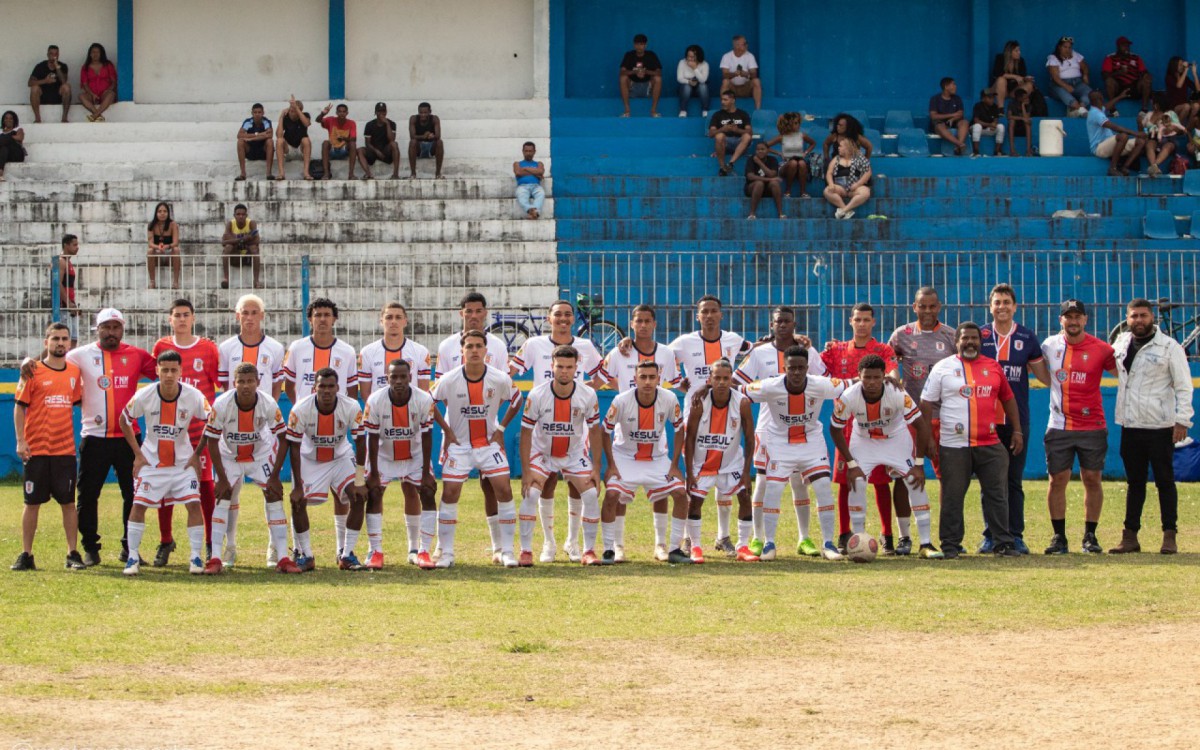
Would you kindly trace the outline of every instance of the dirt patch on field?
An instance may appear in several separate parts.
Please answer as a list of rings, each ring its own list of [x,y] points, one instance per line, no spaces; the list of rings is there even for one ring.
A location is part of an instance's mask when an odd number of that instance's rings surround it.
[[[610,747],[794,746],[812,742],[897,747],[921,745],[1062,747],[1088,745],[1194,747],[1200,732],[1191,718],[1200,699],[1200,625],[1185,623],[1030,632],[944,635],[864,631],[835,642],[815,632],[810,640],[760,640],[740,646],[734,630],[716,655],[691,643],[606,643],[535,655],[541,670],[553,670],[542,693],[498,701],[493,709],[438,708],[422,698],[422,685],[446,686],[435,656],[331,660],[306,665],[240,661],[196,666],[198,681],[238,679],[262,688],[233,695],[175,694],[160,700],[73,697],[71,683],[97,676],[97,670],[51,677],[24,669],[8,678],[59,679],[65,688],[53,697],[0,697],[0,750],[68,747],[113,748],[417,748],[557,748],[595,743]],[[314,689],[304,675],[326,675],[336,682]]]

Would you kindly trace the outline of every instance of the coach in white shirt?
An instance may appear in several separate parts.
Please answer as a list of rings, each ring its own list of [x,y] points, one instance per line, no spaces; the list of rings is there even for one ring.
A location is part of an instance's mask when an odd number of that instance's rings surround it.
[[[1128,304],[1126,321],[1128,328],[1113,344],[1118,376],[1116,420],[1121,426],[1120,451],[1127,477],[1126,514],[1121,544],[1108,551],[1115,554],[1141,551],[1137,536],[1146,495],[1147,466],[1153,469],[1160,504],[1163,533],[1162,554],[1176,554],[1177,489],[1174,481],[1173,462],[1174,444],[1185,438],[1193,416],[1193,386],[1185,352],[1181,344],[1157,328],[1152,303],[1139,297]]]

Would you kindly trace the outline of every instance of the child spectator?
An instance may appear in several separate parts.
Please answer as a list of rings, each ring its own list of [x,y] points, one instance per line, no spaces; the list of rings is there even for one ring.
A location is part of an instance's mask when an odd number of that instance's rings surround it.
[[[633,40],[634,49],[624,54],[619,71],[619,87],[624,107],[624,111],[621,117],[630,117],[629,100],[631,96],[639,98],[651,98],[650,115],[658,118],[657,107],[662,85],[662,66],[656,54],[647,50],[648,38],[643,34],[636,34]]]
[[[1005,125],[999,121],[1001,113],[1000,109],[996,104],[996,92],[990,89],[985,89],[980,93],[981,100],[973,107],[972,122],[970,129],[972,141],[972,157],[980,156],[979,147],[981,139],[984,134],[995,137],[994,156],[1001,156],[1001,145],[1004,139]]]
[[[953,144],[955,155],[964,155],[968,130],[968,124],[965,118],[965,109],[962,99],[958,96],[956,83],[953,78],[945,77],[940,81],[941,91],[929,99],[929,112],[931,131]]]
[[[678,95],[679,101],[679,117],[687,117],[688,102],[693,97],[698,98],[701,106],[701,117],[708,117],[711,98],[707,84],[709,73],[709,65],[704,59],[703,49],[698,45],[692,45],[686,48],[685,57],[677,64],[677,81],[679,85]]]
[[[1023,89],[1018,89],[1013,92],[1012,99],[1007,108],[1009,155],[1014,156],[1019,156],[1014,147],[1014,137],[1023,137],[1025,141],[1025,156],[1033,156],[1031,119],[1031,105],[1029,93]]]
[[[1102,92],[1092,91],[1088,94],[1090,106],[1086,124],[1091,152],[1097,157],[1111,160],[1108,172],[1108,176],[1128,176],[1130,167],[1137,162],[1145,148],[1147,138],[1145,134],[1125,128],[1112,122],[1106,114],[1104,96]],[[1124,163],[1119,162],[1122,156],[1126,156]]]
[[[87,60],[80,70],[80,103],[89,111],[88,122],[105,122],[103,114],[116,100],[117,74],[114,65],[108,60],[105,48],[100,43],[93,43],[88,49]]]
[[[779,218],[784,219],[788,217],[783,213],[782,196],[782,180],[779,174],[779,163],[770,153],[768,144],[761,140],[756,144],[754,154],[748,159],[746,164],[744,193],[750,198],[750,212],[747,218],[753,220],[757,218],[756,211],[759,203],[765,192],[769,192],[775,202]]]

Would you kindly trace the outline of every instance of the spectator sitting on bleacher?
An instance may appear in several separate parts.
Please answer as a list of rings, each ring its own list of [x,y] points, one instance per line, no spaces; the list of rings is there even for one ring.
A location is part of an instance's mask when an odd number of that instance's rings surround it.
[[[103,113],[116,101],[117,83],[117,74],[114,65],[108,60],[105,48],[100,43],[94,43],[88,48],[87,61],[80,69],[80,102],[89,112],[87,119],[91,122],[104,122]]]
[[[544,177],[544,166],[542,162],[534,160],[537,146],[532,142],[525,142],[522,147],[523,159],[513,164],[513,171],[517,183],[515,196],[518,203],[529,219],[540,219],[540,211],[544,202],[544,190],[541,183]]]
[[[1025,156],[1033,156],[1031,117],[1030,111],[1031,105],[1029,93],[1023,89],[1018,89],[1013,92],[1012,99],[1009,103],[1007,111],[1009,152],[1010,156],[1019,156],[1014,147],[1014,137],[1019,136],[1025,138]]]
[[[1165,84],[1166,105],[1177,113],[1184,126],[1194,117],[1200,114],[1200,77],[1197,73],[1196,62],[1189,62],[1179,56],[1174,56],[1168,61]]]
[[[432,114],[431,104],[422,101],[418,106],[418,114],[409,117],[409,139],[408,152],[411,179],[417,178],[417,158],[435,158],[435,179],[443,179],[442,166],[444,154],[439,117]]]
[[[1031,93],[1035,86],[1033,77],[1028,75],[1024,59],[1021,55],[1020,44],[1015,40],[1009,40],[1005,45],[1002,52],[996,56],[991,73],[997,106],[1003,107],[1007,98],[1019,88]]]
[[[264,107],[260,102],[252,105],[251,117],[244,120],[236,135],[236,148],[239,164],[240,174],[235,181],[246,181],[246,161],[265,161],[267,180],[275,180],[272,172],[274,156],[274,133],[271,121],[264,116]]]
[[[260,237],[257,222],[248,219],[248,207],[239,203],[234,210],[234,217],[225,226],[222,238],[222,259],[223,277],[221,283],[221,289],[228,289],[230,264],[235,264],[243,268],[248,260],[252,263],[253,284],[256,289],[262,288],[260,277]]]
[[[712,115],[707,133],[715,141],[715,154],[719,167],[719,175],[726,176],[732,174],[732,166],[742,155],[750,145],[752,134],[751,118],[749,114],[737,108],[735,95],[729,91],[724,91],[721,95],[721,109]],[[732,154],[727,164],[725,157],[730,141],[736,141]]]
[[[25,158],[25,151],[23,145],[25,134],[23,130],[19,125],[19,116],[13,111],[9,110],[4,112],[0,119],[0,181],[5,181],[4,170],[7,163],[23,162]]]
[[[750,212],[747,218],[752,220],[757,218],[756,211],[764,192],[769,192],[775,202],[779,218],[783,219],[787,218],[783,211],[782,196],[782,180],[779,174],[779,163],[771,154],[768,144],[761,140],[756,144],[754,153],[746,160],[744,193],[750,198]]]
[[[1130,97],[1139,96],[1141,101],[1141,112],[1150,111],[1152,87],[1151,76],[1141,57],[1130,52],[1132,41],[1122,35],[1116,41],[1117,51],[1107,55],[1102,62],[1102,76],[1105,83],[1108,99],[1113,100],[1120,94]]]
[[[792,185],[798,182],[801,198],[809,198],[806,191],[808,178],[813,174],[820,174],[820,167],[813,171],[808,160],[820,158],[815,151],[816,141],[801,130],[802,116],[799,112],[788,112],[779,116],[776,123],[778,135],[768,142],[768,146],[780,145],[780,154],[785,161],[779,170],[784,194],[790,195]]]
[[[1176,136],[1187,136],[1187,130],[1181,123],[1176,112],[1166,107],[1165,96],[1161,93],[1156,93],[1152,101],[1153,110],[1142,118],[1142,128],[1147,137],[1146,144],[1146,156],[1148,163],[1147,173],[1152,177],[1161,174],[1161,164],[1166,161],[1175,153],[1176,147],[1174,140]]]
[[[356,122],[348,118],[348,107],[345,103],[337,105],[335,118],[326,118],[333,105],[329,103],[318,115],[316,120],[328,133],[327,140],[323,143],[322,152],[323,179],[328,180],[332,178],[330,161],[344,159],[348,161],[348,179],[353,180],[357,159],[357,150],[356,146],[357,130]]]
[[[970,129],[972,141],[972,157],[980,156],[979,147],[981,139],[984,134],[995,137],[994,156],[1001,156],[1001,145],[1003,141],[1005,132],[1005,125],[1000,122],[1001,110],[996,104],[996,92],[990,89],[985,89],[980,93],[981,100],[974,105]]]
[[[1066,36],[1059,38],[1054,52],[1047,58],[1046,67],[1052,81],[1051,92],[1066,108],[1070,117],[1088,117],[1088,109],[1085,104],[1089,99],[1091,91],[1089,83],[1089,69],[1083,56],[1073,50],[1073,37]]]
[[[827,186],[824,191],[824,196],[835,208],[835,219],[848,219],[854,216],[854,209],[866,202],[870,198],[871,192],[868,183],[871,177],[871,168],[869,160],[863,156],[855,142],[848,137],[843,136],[839,141],[837,155],[828,165],[826,175]]]
[[[1105,112],[1104,94],[1098,91],[1090,91],[1089,96],[1090,108],[1088,112],[1086,124],[1091,152],[1098,158],[1111,159],[1108,176],[1128,176],[1130,166],[1136,163],[1146,146],[1147,138],[1145,134],[1130,130],[1111,121]],[[1123,164],[1118,164],[1123,154],[1126,158]]]
[[[830,133],[826,138],[822,147],[821,159],[814,165],[813,174],[824,175],[824,166],[834,158],[837,152],[839,140],[843,137],[850,137],[869,160],[872,156],[873,146],[864,134],[863,124],[850,114],[840,113],[830,121]]]
[[[942,138],[953,144],[955,155],[964,155],[968,130],[968,124],[965,117],[965,109],[962,99],[958,96],[956,83],[953,78],[945,77],[940,82],[941,90],[939,94],[935,94],[929,101],[929,113],[931,130]]]
[[[646,35],[638,33],[633,39],[634,49],[625,53],[620,66],[619,75],[619,86],[624,108],[622,117],[626,118],[630,116],[630,97],[651,98],[650,113],[652,117],[660,117],[657,108],[662,86],[662,66],[656,54],[646,49],[648,41]]]
[[[303,103],[290,96],[288,108],[283,111],[279,118],[280,129],[276,134],[275,150],[277,155],[279,180],[286,180],[285,167],[285,160],[290,151],[296,150],[302,158],[304,180],[312,180],[309,168],[311,156],[311,141],[307,132],[311,122],[309,114],[303,110]]]
[[[364,145],[359,151],[359,160],[366,180],[375,179],[370,167],[378,160],[392,165],[393,170],[392,179],[397,179],[400,166],[400,154],[395,136],[396,124],[387,117],[387,108],[386,103],[380,102],[375,105],[375,118],[367,123],[364,128]]]
[[[34,124],[41,124],[40,104],[62,104],[62,123],[68,122],[68,114],[71,104],[72,91],[69,82],[67,65],[59,61],[59,48],[55,45],[50,45],[47,50],[47,59],[37,64],[33,70],[28,82],[30,90],[30,102],[34,117]]]
[[[723,55],[720,65],[723,77],[721,93],[728,91],[740,98],[752,95],[756,110],[761,108],[762,88],[758,65],[755,56],[748,51],[746,39],[744,35],[737,35],[732,38],[733,49]]]
[[[703,49],[698,45],[690,45],[685,52],[685,57],[677,64],[677,81],[679,85],[678,95],[679,101],[679,117],[687,117],[688,101],[694,96],[698,98],[701,106],[701,117],[708,117],[711,99],[707,83],[709,75],[709,65],[704,59]]]
[[[178,289],[180,284],[181,266],[179,232],[179,225],[173,219],[170,205],[164,201],[156,205],[153,217],[147,228],[147,242],[148,246],[147,263],[150,289],[157,289],[157,270],[164,261],[169,261],[172,269],[172,288]]]

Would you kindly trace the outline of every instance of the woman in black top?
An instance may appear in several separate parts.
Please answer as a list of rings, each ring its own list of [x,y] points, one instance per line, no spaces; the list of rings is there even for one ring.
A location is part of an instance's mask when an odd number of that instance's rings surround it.
[[[23,130],[19,125],[19,116],[12,110],[4,112],[0,119],[0,181],[4,181],[4,166],[10,162],[23,162],[25,157],[23,142],[25,134]]]
[[[181,264],[179,245],[179,226],[173,219],[170,205],[164,201],[156,204],[154,216],[147,228],[147,242],[148,246],[147,263],[150,289],[156,289],[157,270],[163,261],[169,260],[172,270],[172,287],[178,289],[180,284]]]
[[[1002,53],[996,56],[992,67],[991,76],[996,94],[996,105],[1003,109],[1006,98],[1017,88],[1024,89],[1028,94],[1034,90],[1034,81],[1032,76],[1027,75],[1025,62],[1021,55],[1019,43],[1013,39],[1005,43]]]

